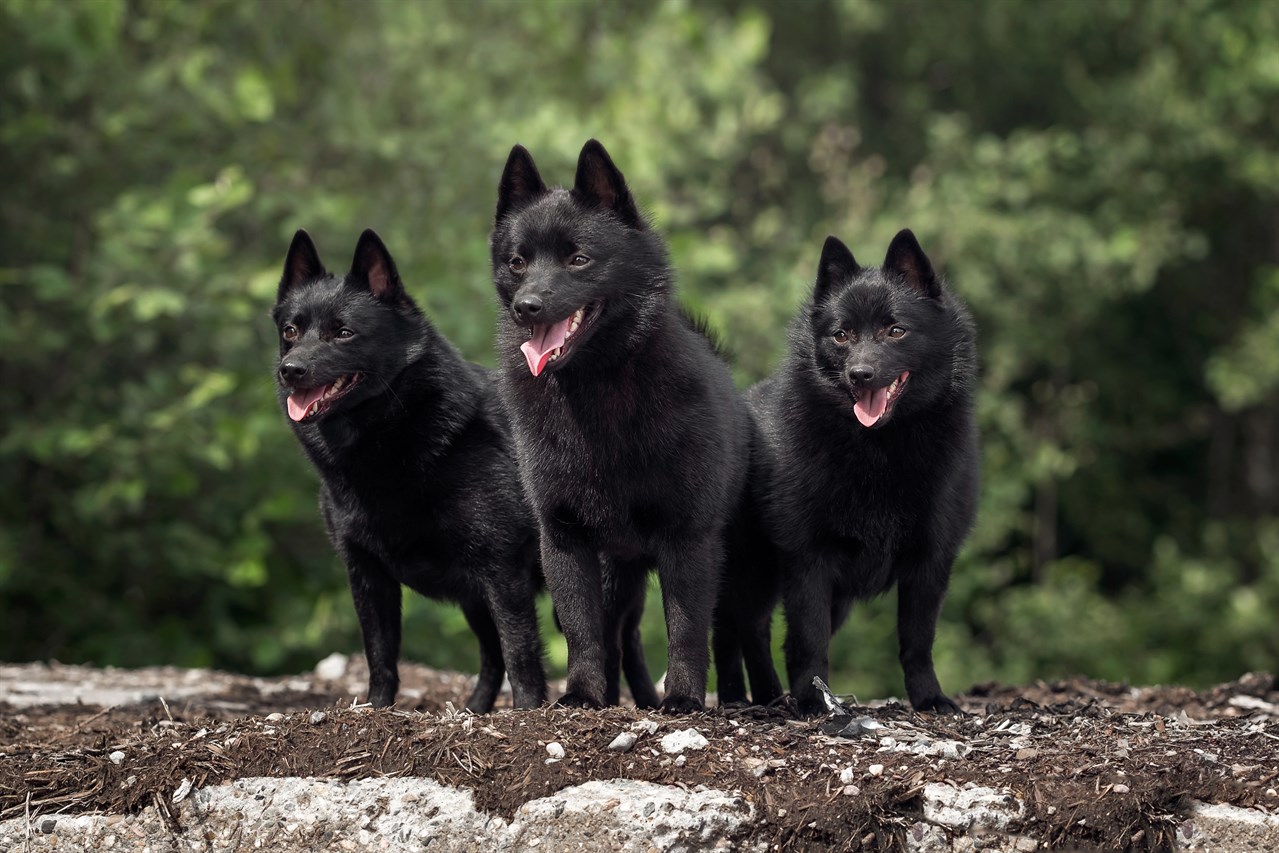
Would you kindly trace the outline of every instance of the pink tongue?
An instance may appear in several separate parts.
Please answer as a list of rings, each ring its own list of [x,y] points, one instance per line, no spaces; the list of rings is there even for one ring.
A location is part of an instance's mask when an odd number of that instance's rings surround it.
[[[854,405],[856,416],[863,426],[870,427],[878,421],[886,410],[888,395],[887,386],[867,392],[863,392]]]
[[[326,385],[315,388],[296,391],[287,398],[287,408],[290,418],[295,421],[302,420],[313,403],[322,397],[330,386]]]
[[[553,350],[563,345],[573,318],[571,314],[569,317],[555,324],[534,326],[532,339],[522,344],[520,348],[526,358],[531,373],[536,377],[542,372]]]

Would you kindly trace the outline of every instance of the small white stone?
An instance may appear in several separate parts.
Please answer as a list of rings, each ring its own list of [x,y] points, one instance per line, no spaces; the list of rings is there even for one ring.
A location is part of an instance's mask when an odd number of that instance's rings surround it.
[[[617,735],[607,747],[609,751],[618,752],[629,752],[634,746],[638,738],[637,735],[631,732],[624,732]]]
[[[310,723],[317,724],[323,722],[327,716],[325,712],[319,711],[314,711],[310,716]]]
[[[1113,791],[1116,793],[1127,793],[1131,790],[1128,785],[1120,783],[1113,786]]]
[[[873,764],[868,767],[868,773],[872,776],[878,777],[882,775],[884,771],[884,765],[880,764]]]
[[[654,720],[643,719],[632,724],[631,729],[642,734],[655,734],[659,728],[658,724]]]
[[[856,771],[851,767],[847,767],[840,772],[839,777],[840,784],[848,785],[852,784],[856,778]]]
[[[109,758],[113,764],[120,765],[125,757],[125,753],[121,751],[117,750],[109,753]]]
[[[325,680],[337,680],[342,678],[346,673],[348,666],[348,660],[345,655],[338,653],[333,653],[318,662],[314,670],[315,677]]]
[[[269,722],[278,722],[284,720],[284,714],[277,712],[267,715],[266,720]]]
[[[697,729],[689,728],[670,733],[660,740],[661,749],[668,754],[678,754],[690,749],[699,750],[706,748],[710,743]]]
[[[674,761],[675,766],[679,767],[683,767],[686,763],[686,757],[684,754],[680,754]]]
[[[546,751],[550,757],[559,760],[564,758],[566,754],[564,747],[559,742],[551,742],[545,745]]]
[[[856,796],[860,794],[860,790],[858,786],[850,784],[843,787],[842,792],[843,796]]]

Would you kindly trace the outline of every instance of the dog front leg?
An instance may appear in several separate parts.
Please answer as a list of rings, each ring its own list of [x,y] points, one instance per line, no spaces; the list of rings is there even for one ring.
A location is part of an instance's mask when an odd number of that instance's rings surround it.
[[[907,694],[914,709],[921,711],[952,714],[961,712],[958,706],[942,692],[934,667],[933,648],[937,624],[948,583],[950,564],[948,559],[927,564],[921,572],[904,574],[898,583],[898,619],[899,657],[903,670]]]
[[[814,676],[828,680],[828,658],[832,627],[832,578],[826,567],[811,555],[803,555],[788,561],[783,597],[787,628],[784,647],[791,692],[803,715],[816,715],[825,711],[823,700],[813,682]]]
[[[658,568],[668,635],[668,670],[666,678],[666,695],[659,708],[666,713],[687,713],[703,711],[710,659],[708,641],[724,553],[721,534],[717,531],[696,542],[678,544],[659,553]]]
[[[568,658],[567,691],[558,701],[560,705],[589,708],[603,708],[606,698],[606,655],[602,588],[598,555],[585,546],[579,545],[570,549],[554,543],[544,530],[541,545],[543,571],[567,646]]]
[[[377,708],[393,705],[398,689],[398,660],[401,638],[401,612],[402,594],[400,585],[377,558],[354,544],[343,548],[353,602],[362,633],[369,672],[368,701]]]

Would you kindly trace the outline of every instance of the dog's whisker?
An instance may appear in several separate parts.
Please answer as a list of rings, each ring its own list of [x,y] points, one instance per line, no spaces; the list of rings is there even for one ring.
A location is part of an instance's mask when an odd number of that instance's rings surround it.
[[[380,373],[368,372],[367,375],[371,376],[381,382],[386,391],[393,397],[400,406],[402,411],[408,412],[408,408],[397,394],[392,386]]]

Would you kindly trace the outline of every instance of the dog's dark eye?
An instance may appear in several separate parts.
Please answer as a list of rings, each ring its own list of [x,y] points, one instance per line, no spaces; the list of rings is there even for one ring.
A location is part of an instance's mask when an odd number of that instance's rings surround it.
[[[591,262],[591,258],[580,253],[573,256],[570,261],[570,265],[574,267],[583,267],[587,265]]]
[[[353,330],[344,327],[337,332],[336,337],[340,339],[351,339],[355,334]]]
[[[299,336],[299,331],[296,326],[287,323],[282,330],[282,336],[285,341],[295,341]]]
[[[508,266],[512,273],[519,274],[523,273],[527,266],[525,259],[518,255],[513,255],[508,261]]]
[[[888,337],[896,339],[904,337],[908,333],[906,329],[897,325],[893,325],[888,331]]]
[[[849,336],[845,330],[837,330],[832,337],[837,344],[846,344],[849,340]]]

